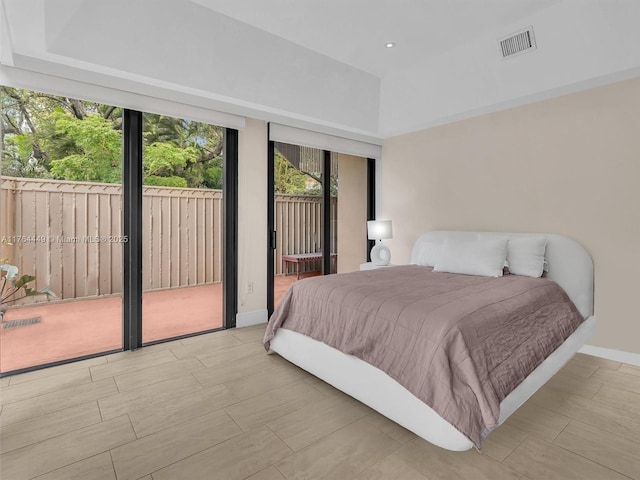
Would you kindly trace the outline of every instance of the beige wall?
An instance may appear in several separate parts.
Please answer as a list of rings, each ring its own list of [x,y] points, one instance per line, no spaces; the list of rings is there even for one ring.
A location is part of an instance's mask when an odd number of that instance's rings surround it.
[[[596,335],[588,344],[640,354],[640,311],[638,307],[640,260],[640,78],[389,139],[383,147],[380,215],[394,221],[394,239],[388,242],[396,263],[407,263],[411,246],[420,233],[434,229],[452,229],[560,233],[577,240],[591,253],[595,266],[595,311],[598,323]]]
[[[267,224],[267,126],[265,122],[247,118],[245,129],[239,132],[238,229],[238,309],[239,313],[259,311],[266,311],[267,279],[267,250],[266,246]],[[253,285],[253,293],[248,293],[248,285],[251,281]]]
[[[366,250],[367,186],[367,162],[366,158],[342,154],[338,154],[338,220],[337,233],[338,273],[350,272],[359,270],[359,265],[366,261]]]

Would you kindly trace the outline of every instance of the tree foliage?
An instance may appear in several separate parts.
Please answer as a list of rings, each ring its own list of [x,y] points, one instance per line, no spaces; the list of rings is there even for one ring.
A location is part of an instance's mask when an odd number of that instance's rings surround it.
[[[61,108],[57,108],[49,116],[48,120],[53,122],[53,134],[43,139],[42,144],[46,151],[55,154],[54,158],[50,159],[50,172],[53,177],[66,180],[117,183],[121,181],[120,159],[121,155],[121,133],[113,128],[112,122],[99,115],[86,115],[82,120],[65,112]]]
[[[62,97],[2,86],[0,98],[2,105],[2,174],[8,176],[63,179],[67,180],[115,183],[121,183],[122,141],[122,112],[120,108],[66,97]],[[144,183],[148,185],[218,189],[222,187],[222,155],[223,141],[222,128],[202,123],[155,114],[144,114],[143,137],[144,141],[143,160]]]
[[[275,155],[275,173],[274,177],[275,185],[275,193],[281,194],[298,195],[311,195],[318,196],[322,195],[322,179],[316,174],[298,169],[287,160],[280,152],[276,150]],[[330,180],[331,195],[335,197],[338,193],[338,178],[337,174],[332,174]]]

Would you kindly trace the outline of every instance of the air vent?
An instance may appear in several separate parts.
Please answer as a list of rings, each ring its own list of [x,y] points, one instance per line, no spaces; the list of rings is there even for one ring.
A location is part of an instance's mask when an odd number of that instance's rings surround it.
[[[507,58],[536,49],[536,44],[533,29],[533,27],[529,27],[525,29],[510,35],[504,38],[499,41],[500,48],[503,58]]]

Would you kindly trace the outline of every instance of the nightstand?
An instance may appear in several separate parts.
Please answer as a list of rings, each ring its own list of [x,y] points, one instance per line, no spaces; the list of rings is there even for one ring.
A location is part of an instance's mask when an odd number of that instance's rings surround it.
[[[364,263],[360,264],[360,271],[368,270],[372,270],[382,268],[390,267],[394,266],[393,264],[381,265],[376,265],[371,262],[366,262],[368,263]]]

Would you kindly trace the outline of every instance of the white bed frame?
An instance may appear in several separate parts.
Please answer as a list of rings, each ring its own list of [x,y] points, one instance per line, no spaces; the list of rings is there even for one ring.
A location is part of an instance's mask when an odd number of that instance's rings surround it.
[[[353,356],[346,354],[304,335],[283,328],[278,330],[271,342],[271,350],[342,391],[357,399],[431,443],[450,450],[461,451],[470,449],[473,445],[465,436],[428,406],[408,391],[384,372]],[[552,234],[532,234],[494,233],[509,238],[528,235],[545,236],[547,240],[546,257],[548,264],[547,278],[556,281],[567,293],[586,320],[576,331],[501,402],[499,423],[503,422],[560,369],[564,366],[595,331],[595,318],[593,314],[593,266],[591,258],[583,247],[569,238]],[[447,238],[462,239],[477,238],[478,232],[442,231],[432,231],[421,236],[415,243],[412,254],[412,263],[424,241],[443,241]]]

